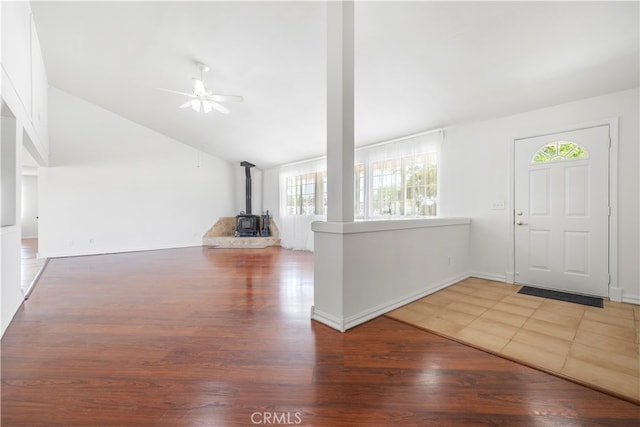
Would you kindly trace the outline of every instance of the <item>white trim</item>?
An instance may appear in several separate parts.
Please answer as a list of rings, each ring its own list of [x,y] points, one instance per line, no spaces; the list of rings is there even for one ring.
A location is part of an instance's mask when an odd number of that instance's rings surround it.
[[[608,121],[606,122],[595,122],[591,124],[584,124],[573,127],[569,129],[562,130],[537,134],[529,136],[514,138],[514,142],[516,141],[541,137],[550,136],[560,133],[574,132],[584,130],[611,124]],[[607,120],[613,120],[612,118]]]
[[[481,279],[493,281],[513,284],[513,281],[509,281],[506,275],[500,275],[491,273],[487,273],[475,271],[469,274],[469,277],[473,277]]]
[[[371,220],[351,222],[338,222],[316,221],[312,222],[311,229],[315,232],[337,234],[350,234],[409,229],[448,226],[467,225],[471,223],[471,218],[450,218],[428,217],[426,218],[397,218],[386,220]]]
[[[619,118],[615,117],[608,120],[610,141],[609,162],[609,203],[610,207],[609,226],[609,272],[610,278],[609,289],[618,288],[618,214],[618,191],[619,187],[618,180],[618,168],[619,156],[618,152],[619,142]]]
[[[508,283],[514,284],[516,283],[515,260],[515,145],[517,140],[522,138],[512,138],[508,148],[509,150],[509,158],[508,173],[510,178],[508,184],[508,194],[510,195],[508,203],[509,214],[506,217],[507,225],[509,233],[510,243],[508,247],[506,264],[507,270],[505,277],[510,279]]]
[[[383,315],[395,309],[441,290],[470,277],[466,272],[455,277],[440,282],[436,285],[393,300],[387,303],[381,304],[377,306],[348,317],[344,319],[345,330],[356,326],[372,319]]]
[[[25,302],[28,299],[35,288],[35,286],[39,280],[44,271],[48,264],[50,259],[49,258],[45,258],[45,260],[36,275],[30,283],[27,289],[22,288],[21,291],[22,290],[24,297]]]
[[[515,143],[520,140],[580,130],[604,126],[609,126],[610,147],[609,152],[609,205],[611,210],[609,218],[609,266],[610,281],[609,286],[609,295],[611,295],[611,288],[618,288],[618,175],[619,117],[603,119],[580,123],[562,128],[557,127],[549,130],[528,136],[512,137],[510,145],[510,174],[509,191],[511,195],[511,199],[509,203],[510,213],[508,217],[511,243],[509,253],[507,277],[512,277],[515,283],[515,227],[514,223],[515,195]],[[636,297],[623,297],[623,301],[627,298],[633,299]]]
[[[640,305],[640,295],[624,295],[622,298],[622,302],[636,305]]]
[[[345,332],[344,322],[339,318],[337,317],[317,309],[313,305],[311,308],[311,319],[319,322],[325,325],[337,330],[341,332]]]
[[[313,305],[311,311],[311,318],[341,332],[343,332],[377,317],[381,316],[393,310],[450,286],[472,276],[468,274],[464,273],[454,277],[440,282],[435,285],[379,305],[342,319],[335,316],[318,310]]]
[[[40,251],[38,254],[38,258],[43,258],[47,259],[84,257],[89,256],[104,255],[108,255],[139,252],[156,251],[175,249],[193,248],[200,247],[206,248],[201,242],[194,244],[190,243],[181,245],[173,245],[157,247],[145,247],[119,248],[107,251],[99,250],[84,252],[67,252],[47,253],[45,257],[41,256]]]
[[[614,287],[610,287],[609,290],[609,299],[612,301],[618,302],[622,302],[622,298],[623,290],[622,288]]]

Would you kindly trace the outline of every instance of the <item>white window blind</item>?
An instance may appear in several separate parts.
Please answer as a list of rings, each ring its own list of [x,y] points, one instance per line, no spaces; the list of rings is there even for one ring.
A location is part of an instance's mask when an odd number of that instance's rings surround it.
[[[437,130],[356,148],[354,170],[354,217],[361,220],[394,217],[436,216],[438,211],[438,168],[440,147],[443,137],[443,130]],[[312,248],[312,233],[308,227],[313,220],[325,220],[327,201],[327,192],[326,157],[285,166],[280,168],[280,191],[281,233],[284,246],[305,249]]]

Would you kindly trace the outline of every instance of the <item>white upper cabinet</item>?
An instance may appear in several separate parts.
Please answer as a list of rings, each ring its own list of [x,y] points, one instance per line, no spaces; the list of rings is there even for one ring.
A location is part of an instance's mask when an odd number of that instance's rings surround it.
[[[29,134],[37,150],[43,158],[47,158],[48,146],[48,82],[42,53],[29,2],[25,1],[0,1],[2,24],[1,28],[2,34],[2,78],[3,98],[15,115],[24,126],[25,131]]]
[[[20,1],[4,1],[1,3],[2,9],[2,67],[9,80],[4,82],[9,84],[17,94],[27,114],[31,113],[31,63],[32,59],[31,48],[31,13],[29,3]],[[14,114],[20,114],[16,110]]]

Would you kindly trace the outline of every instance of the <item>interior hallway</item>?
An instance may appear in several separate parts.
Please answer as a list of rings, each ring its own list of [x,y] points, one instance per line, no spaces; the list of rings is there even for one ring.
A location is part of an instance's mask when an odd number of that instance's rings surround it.
[[[31,297],[18,312],[2,341],[2,426],[184,426],[191,425],[246,426],[267,416],[286,416],[305,425],[330,426],[495,425],[637,425],[640,407],[628,402],[472,348],[383,316],[341,334],[309,319],[309,309],[313,301],[313,253],[275,248],[248,250],[193,248],[51,259]]]
[[[25,291],[29,289],[43,267],[46,263],[46,258],[38,258],[38,239],[36,238],[21,239],[21,288]]]

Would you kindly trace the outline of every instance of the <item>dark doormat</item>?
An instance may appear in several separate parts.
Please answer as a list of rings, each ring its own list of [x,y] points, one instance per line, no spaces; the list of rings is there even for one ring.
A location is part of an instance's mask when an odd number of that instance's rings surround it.
[[[558,291],[536,288],[527,286],[523,286],[517,293],[528,295],[552,299],[594,307],[603,308],[603,299],[598,297],[594,297],[572,294]]]

